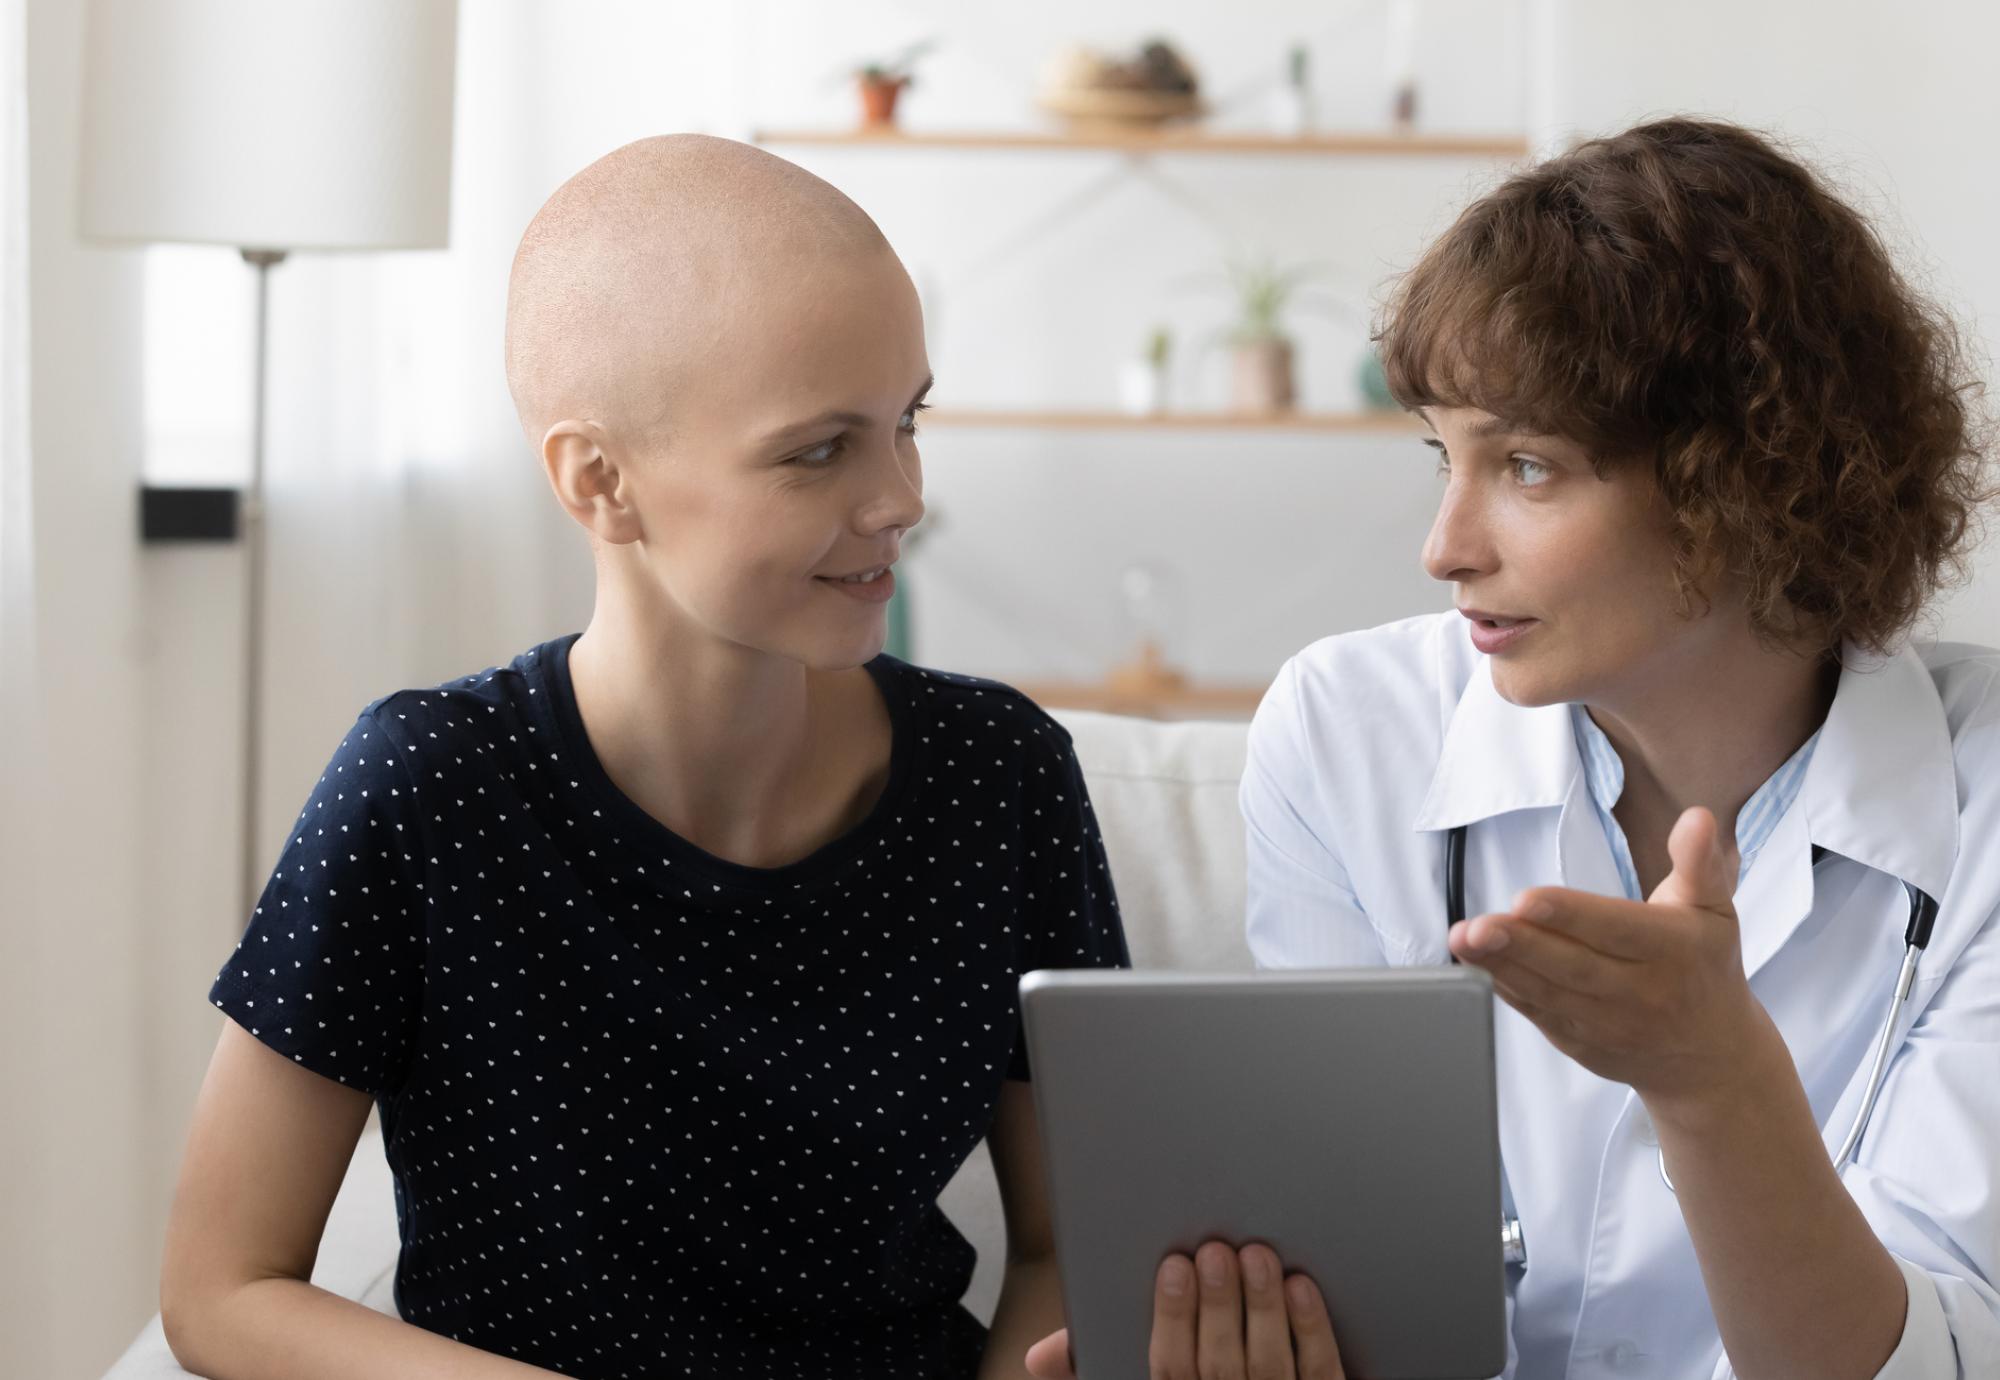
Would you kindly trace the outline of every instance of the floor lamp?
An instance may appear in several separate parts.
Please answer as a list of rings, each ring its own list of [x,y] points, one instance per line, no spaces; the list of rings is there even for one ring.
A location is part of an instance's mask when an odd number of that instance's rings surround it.
[[[245,562],[243,763],[239,925],[247,920],[269,866],[256,844],[261,792],[266,550],[264,497],[269,272],[292,251],[371,251],[442,248],[448,237],[457,0],[89,0],[79,174],[79,231],[88,240],[127,244],[188,243],[236,247],[258,276],[252,466],[238,508]]]

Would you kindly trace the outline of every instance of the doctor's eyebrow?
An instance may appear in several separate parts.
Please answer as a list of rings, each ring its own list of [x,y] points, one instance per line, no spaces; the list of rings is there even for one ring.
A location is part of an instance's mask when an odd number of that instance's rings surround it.
[[[1481,439],[1497,436],[1514,436],[1526,439],[1552,439],[1554,435],[1505,418],[1492,417],[1472,424],[1466,429],[1471,437]],[[1427,410],[1421,408],[1416,410],[1418,417],[1435,431],[1435,423],[1429,416]]]

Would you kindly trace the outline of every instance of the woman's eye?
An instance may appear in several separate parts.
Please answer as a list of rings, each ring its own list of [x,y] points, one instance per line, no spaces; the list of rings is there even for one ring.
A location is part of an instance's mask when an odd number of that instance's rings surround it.
[[[1535,487],[1545,482],[1553,473],[1549,466],[1527,456],[1516,456],[1511,459],[1517,474],[1524,487]]]
[[[899,420],[899,430],[914,435],[918,429],[918,419],[921,413],[930,409],[929,403],[917,403],[905,412]]]
[[[1440,477],[1448,477],[1450,473],[1450,457],[1441,446],[1432,446],[1436,456],[1435,474]]]
[[[844,436],[837,436],[793,457],[791,463],[809,467],[822,467],[829,464],[838,457],[844,447]]]

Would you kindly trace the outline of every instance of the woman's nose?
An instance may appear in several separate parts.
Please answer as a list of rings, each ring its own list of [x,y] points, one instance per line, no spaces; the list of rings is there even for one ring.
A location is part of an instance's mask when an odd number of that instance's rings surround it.
[[[922,495],[921,463],[914,454],[906,455],[892,455],[881,469],[882,478],[861,511],[859,524],[863,530],[872,533],[891,529],[908,530],[920,522],[926,511]]]
[[[1455,485],[1448,484],[1422,551],[1423,563],[1430,577],[1443,582],[1461,581],[1469,574],[1485,573],[1491,564],[1490,543],[1486,540],[1477,502]]]

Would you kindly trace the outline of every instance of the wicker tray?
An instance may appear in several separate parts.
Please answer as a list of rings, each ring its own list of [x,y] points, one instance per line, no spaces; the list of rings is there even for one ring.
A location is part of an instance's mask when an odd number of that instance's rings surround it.
[[[1039,109],[1070,121],[1084,124],[1134,126],[1158,125],[1171,121],[1197,118],[1207,111],[1196,94],[1110,88],[1070,88],[1044,91],[1036,98]]]

